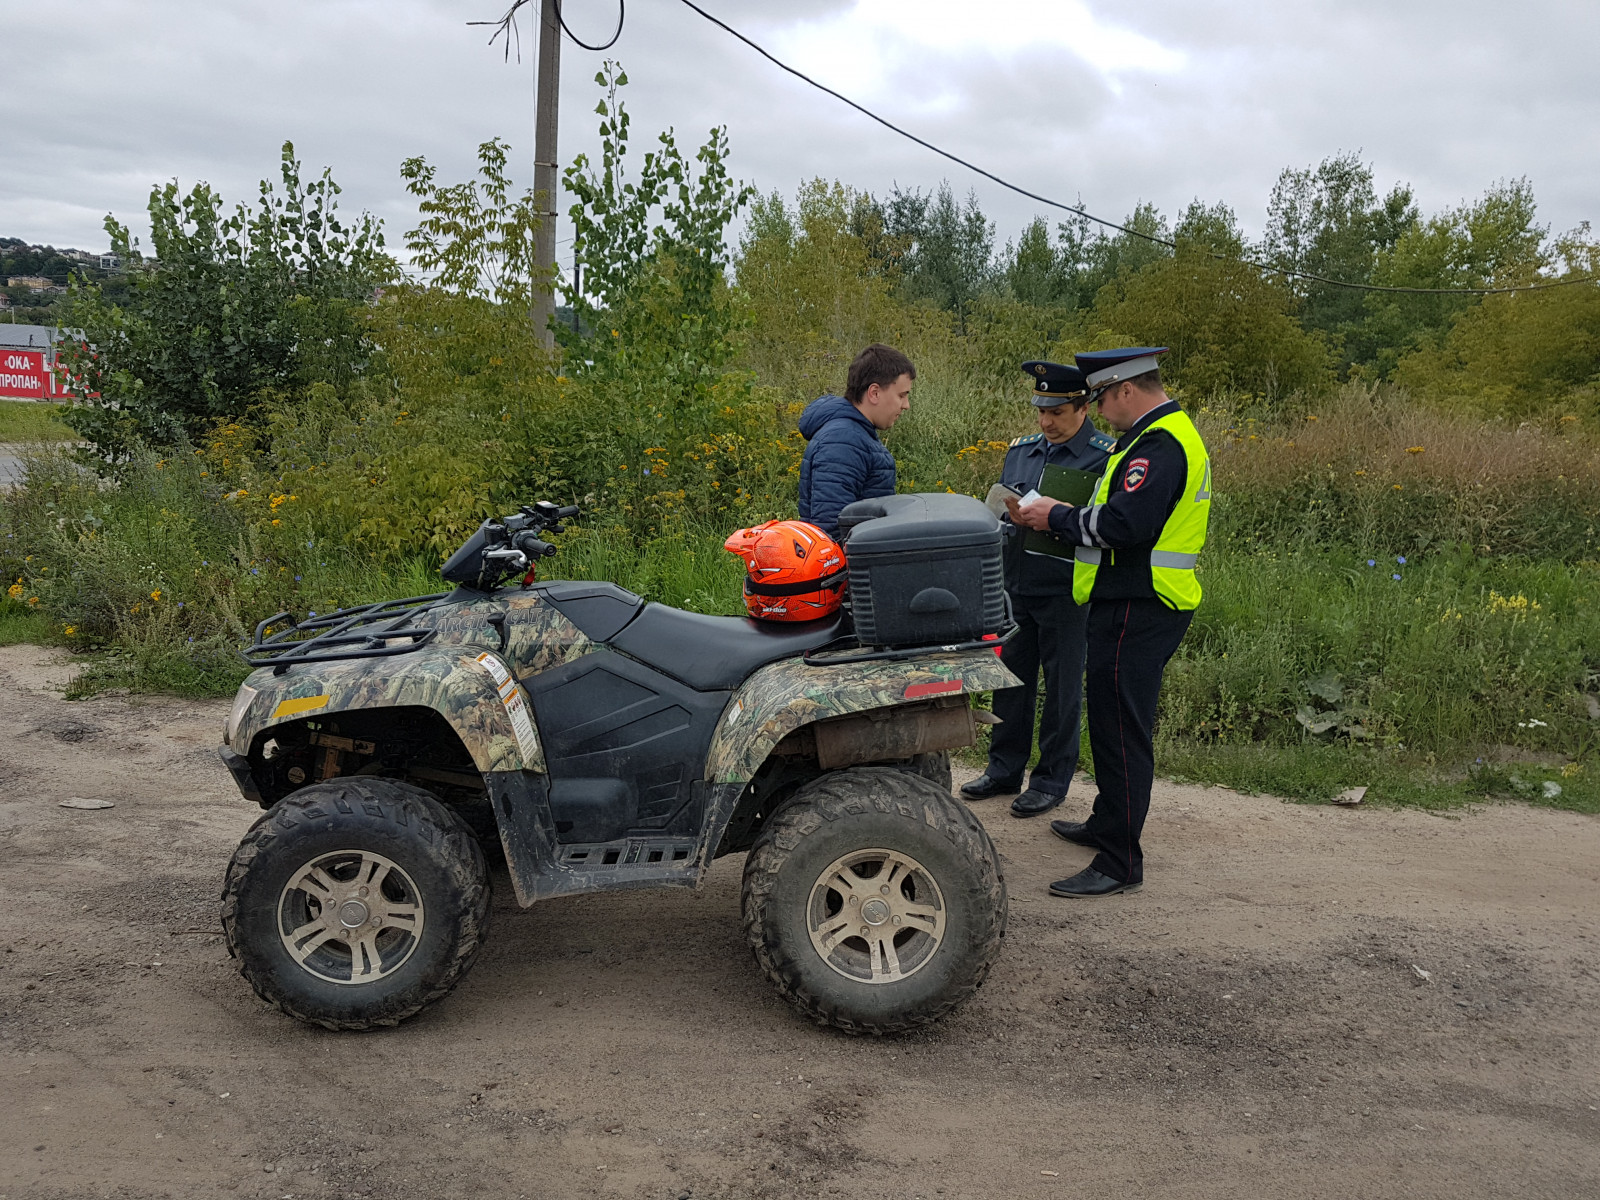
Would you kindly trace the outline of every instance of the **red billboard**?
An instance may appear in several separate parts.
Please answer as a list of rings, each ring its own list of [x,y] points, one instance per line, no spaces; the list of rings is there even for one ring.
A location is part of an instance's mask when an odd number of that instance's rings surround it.
[[[59,394],[54,374],[47,364],[45,350],[0,349],[0,397],[45,400],[56,398]]]

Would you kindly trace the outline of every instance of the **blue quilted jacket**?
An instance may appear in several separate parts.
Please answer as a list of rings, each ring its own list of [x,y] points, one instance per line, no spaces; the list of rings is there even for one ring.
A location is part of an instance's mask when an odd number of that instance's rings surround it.
[[[825,395],[809,404],[801,416],[798,429],[808,442],[801,465],[799,485],[799,514],[801,519],[821,527],[829,536],[838,538],[838,514],[843,507],[855,501],[895,494],[896,472],[895,460],[879,439],[878,431],[857,407],[841,396]]]

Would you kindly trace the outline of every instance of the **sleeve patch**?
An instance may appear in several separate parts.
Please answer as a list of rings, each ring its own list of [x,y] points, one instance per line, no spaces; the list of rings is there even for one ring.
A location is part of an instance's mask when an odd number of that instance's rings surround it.
[[[1150,460],[1142,457],[1133,460],[1129,463],[1124,475],[1123,490],[1129,492],[1137,491],[1149,477],[1150,469]]]

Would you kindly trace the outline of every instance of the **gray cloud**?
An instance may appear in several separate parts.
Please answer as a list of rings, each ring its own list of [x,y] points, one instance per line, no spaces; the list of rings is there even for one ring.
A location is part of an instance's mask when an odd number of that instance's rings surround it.
[[[1501,178],[1528,175],[1540,199],[1542,218],[1560,230],[1592,215],[1600,177],[1600,97],[1591,81],[1600,7],[1584,0],[1531,0],[1513,7],[1476,0],[1229,2],[1218,0],[995,0],[978,8],[897,0],[704,0],[712,11],[909,128],[1031,188],[1118,218],[1143,198],[1171,213],[1194,196],[1233,203],[1248,226],[1258,227],[1277,171],[1355,149],[1374,163],[1380,185],[1409,180],[1427,209],[1461,202]],[[105,211],[137,224],[151,183],[207,179],[231,199],[249,200],[258,179],[274,173],[279,142],[292,138],[309,169],[332,165],[348,206],[375,211],[396,243],[414,216],[396,170],[403,157],[424,153],[448,180],[470,172],[477,143],[497,134],[513,142],[522,179],[531,156],[532,50],[508,66],[465,21],[497,16],[506,0],[282,0],[268,5],[192,0],[48,0],[8,11],[9,42],[53,50],[12,58],[11,95],[29,97],[28,115],[0,117],[0,233],[96,249]],[[698,144],[713,123],[729,125],[736,173],[769,190],[823,175],[881,192],[893,185],[931,187],[946,175],[960,192],[973,186],[1007,237],[1037,208],[900,139],[779,71],[672,0],[634,0],[615,55],[626,67],[637,143],[672,125],[683,143]],[[562,158],[593,148],[596,56],[565,45]],[[614,0],[566,0],[569,21],[588,37],[610,35]]]

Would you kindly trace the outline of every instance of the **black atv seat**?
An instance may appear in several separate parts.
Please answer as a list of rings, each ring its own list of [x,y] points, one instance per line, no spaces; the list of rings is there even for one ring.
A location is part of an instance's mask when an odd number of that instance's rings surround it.
[[[842,613],[809,622],[762,622],[754,619],[706,616],[649,602],[627,626],[608,640],[612,647],[683,682],[700,692],[735,689],[760,667],[822,646],[844,633]]]

